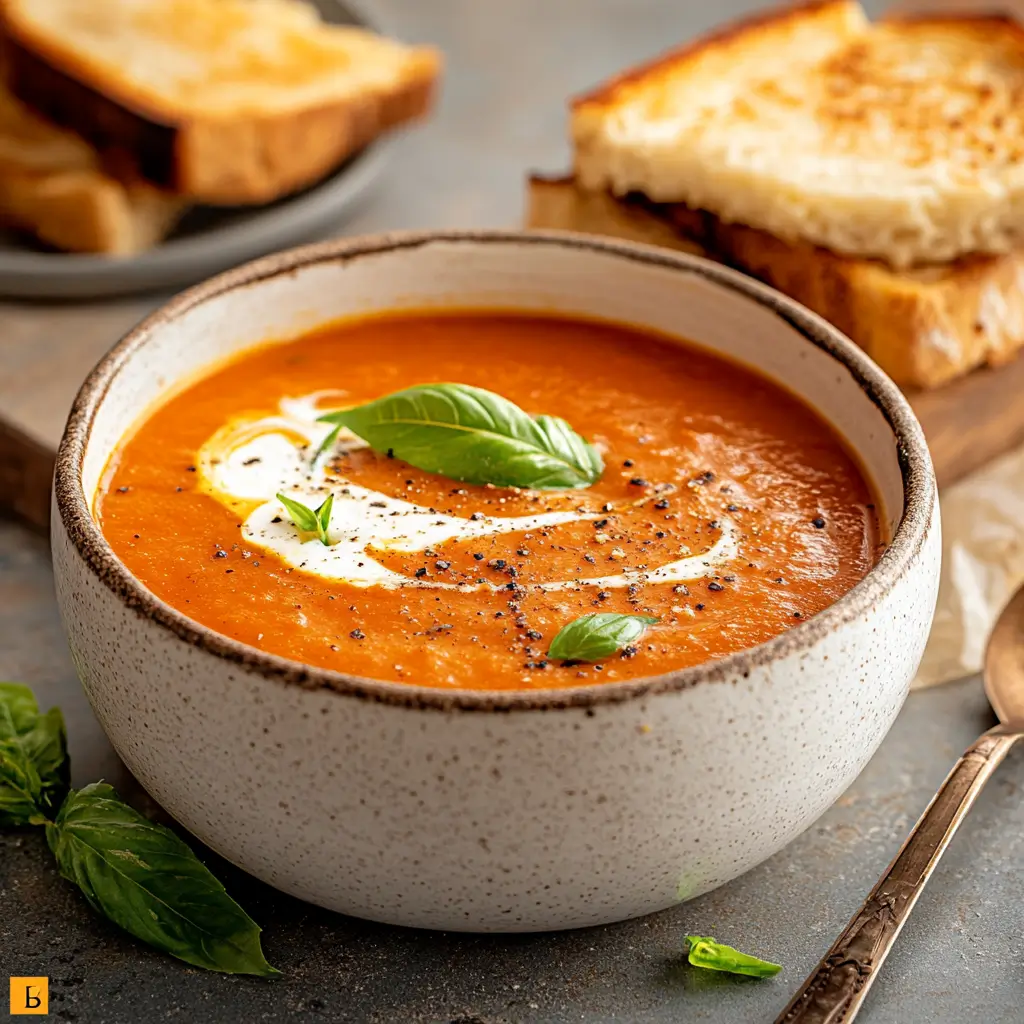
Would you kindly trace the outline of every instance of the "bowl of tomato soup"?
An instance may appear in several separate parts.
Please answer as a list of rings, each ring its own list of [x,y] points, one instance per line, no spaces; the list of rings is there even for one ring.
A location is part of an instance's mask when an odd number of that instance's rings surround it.
[[[456,930],[523,931],[595,925],[651,912],[705,892],[763,861],[811,824],[855,778],[897,715],[925,644],[938,588],[939,526],[935,480],[920,428],[901,394],[867,357],[822,320],[768,288],[697,257],[565,233],[439,232],[343,240],[257,260],[188,291],[142,322],[103,359],[78,394],[58,456],[52,538],[58,596],[77,670],[100,722],[133,774],[180,823],[226,858],[278,888],[334,910],[391,923]]]

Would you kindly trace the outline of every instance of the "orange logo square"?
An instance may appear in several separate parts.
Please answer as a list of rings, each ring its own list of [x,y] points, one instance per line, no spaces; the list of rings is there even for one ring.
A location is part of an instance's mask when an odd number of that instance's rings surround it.
[[[10,977],[10,1015],[48,1015],[48,977]]]

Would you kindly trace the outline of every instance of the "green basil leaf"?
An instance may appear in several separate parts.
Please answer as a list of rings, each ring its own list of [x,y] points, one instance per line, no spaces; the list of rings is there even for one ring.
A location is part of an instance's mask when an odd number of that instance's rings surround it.
[[[168,829],[145,819],[121,800],[110,786],[99,782],[69,794],[54,823],[47,825],[47,837],[62,876],[78,885],[93,908],[136,937],[195,966],[222,972],[268,976],[280,973],[266,962],[260,946],[260,929],[229,896],[221,884],[181,839]]]
[[[12,739],[31,730],[40,714],[37,702],[30,688],[21,684],[0,681],[0,741]]]
[[[314,453],[311,459],[311,467],[315,467],[320,458],[333,447],[338,437],[342,426],[338,424],[327,434]]]
[[[584,488],[600,478],[604,466],[599,452],[578,435],[565,420],[549,416],[532,417],[504,397],[482,389],[453,382],[414,386],[360,406],[326,414],[319,419],[345,426],[378,452],[388,452],[422,470],[468,483],[541,489]]]
[[[298,501],[279,493],[275,496],[283,505],[297,528],[305,532],[318,532],[318,527],[315,511]]]
[[[548,657],[557,660],[582,661],[595,661],[608,656],[625,647],[642,636],[647,626],[656,623],[658,619],[650,616],[604,613],[588,613],[563,627],[553,639],[548,650]]]
[[[0,826],[19,826],[31,824],[41,824],[46,820],[42,804],[42,783],[38,772],[19,744],[10,740],[0,742]]]
[[[781,966],[741,952],[710,937],[687,936],[689,963],[694,966],[719,971],[756,977],[772,977],[781,971]]]
[[[68,756],[65,724],[60,709],[55,707],[41,715],[35,728],[23,737],[23,744],[27,748],[40,777],[42,788],[42,806],[47,815],[55,814],[70,788],[70,760]]]
[[[298,501],[279,493],[275,496],[284,506],[290,515],[295,526],[303,532],[316,533],[318,537],[325,546],[331,546],[328,534],[330,523],[330,516],[333,505],[333,494],[329,495],[327,499],[315,510],[310,508]]]
[[[319,538],[325,546],[330,546],[329,532],[331,511],[333,506],[333,500],[334,496],[333,493],[315,510],[315,517],[317,525],[317,530]]]
[[[36,700],[28,687],[12,683],[0,683],[0,825],[21,825],[42,822],[57,809],[68,790],[70,764],[67,756],[65,727],[60,710],[55,707],[40,715]]]

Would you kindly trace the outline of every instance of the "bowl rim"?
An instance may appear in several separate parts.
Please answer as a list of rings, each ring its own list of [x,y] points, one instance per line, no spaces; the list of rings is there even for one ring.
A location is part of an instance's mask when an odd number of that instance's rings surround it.
[[[934,474],[923,432],[906,398],[873,361],[836,328],[791,299],[737,271],[696,255],[565,230],[435,230],[387,233],[322,242],[272,254],[213,277],[177,295],[141,321],[107,352],[82,384],[74,402],[56,456],[53,497],[60,522],[85,566],[131,610],[186,642],[233,665],[282,684],[399,706],[446,711],[538,711],[614,704],[750,674],[750,670],[808,649],[838,628],[869,611],[915,565],[935,510],[937,495]],[[368,256],[435,245],[536,245],[599,253],[658,268],[691,274],[760,304],[846,368],[882,414],[895,438],[904,491],[904,508],[890,544],[863,579],[823,611],[763,643],[699,665],[638,679],[555,689],[508,690],[451,690],[372,679],[309,665],[256,649],[196,622],[150,592],[115,555],[93,517],[81,476],[95,416],[114,379],[157,332],[195,307],[229,292],[295,273],[309,265],[346,262]]]

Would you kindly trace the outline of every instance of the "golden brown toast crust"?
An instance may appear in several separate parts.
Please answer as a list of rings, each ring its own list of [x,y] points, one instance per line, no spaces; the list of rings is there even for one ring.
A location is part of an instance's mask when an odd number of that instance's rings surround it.
[[[572,178],[530,180],[528,224],[533,227],[558,228],[604,234],[693,251],[695,243],[711,256],[756,276],[824,317],[857,342],[899,384],[911,387],[935,388],[982,365],[997,365],[1012,359],[1024,344],[1024,250],[999,256],[971,258],[920,270],[897,272],[878,262],[842,257],[811,245],[786,243],[762,231],[724,223],[707,213],[678,205],[656,206],[637,196],[621,201],[606,193],[589,193],[577,188]]]
[[[168,124],[139,104],[126,105],[76,79],[73,68],[59,68],[48,62],[43,54],[9,36],[2,43],[9,88],[25,103],[36,108],[56,123],[76,131],[117,164],[161,188],[171,190],[195,202],[232,205],[267,202],[316,182],[387,130],[425,116],[433,105],[439,62],[428,52],[415,62],[399,88],[391,92],[370,93],[296,113]]]
[[[571,125],[576,176],[584,187],[621,196],[637,190],[658,203],[683,203],[713,211],[725,221],[751,225],[785,240],[804,240],[852,257],[884,260],[898,269],[980,253],[1003,254],[1024,244],[1024,28],[1008,17],[985,14],[902,16],[871,23],[857,0],[827,0],[754,15],[635,68],[572,102]]]
[[[614,107],[621,101],[623,93],[635,82],[648,81],[660,72],[670,70],[700,58],[706,53],[727,50],[733,42],[746,36],[753,31],[805,22],[814,15],[826,19],[841,15],[850,5],[848,0],[812,0],[807,3],[788,4],[756,12],[729,22],[696,39],[671,49],[645,62],[614,76],[592,90],[578,95],[570,100],[570,107],[574,110],[583,106]]]
[[[185,204],[148,186],[126,187],[101,173],[93,171],[62,171],[52,174],[7,172],[0,172],[0,223],[25,232],[63,251],[121,256],[133,255],[160,243],[184,212]]]
[[[65,251],[117,255],[132,255],[161,241],[187,205],[179,198],[134,179],[119,180],[109,174],[95,150],[77,136],[50,123],[20,103],[0,85],[0,221]]]

